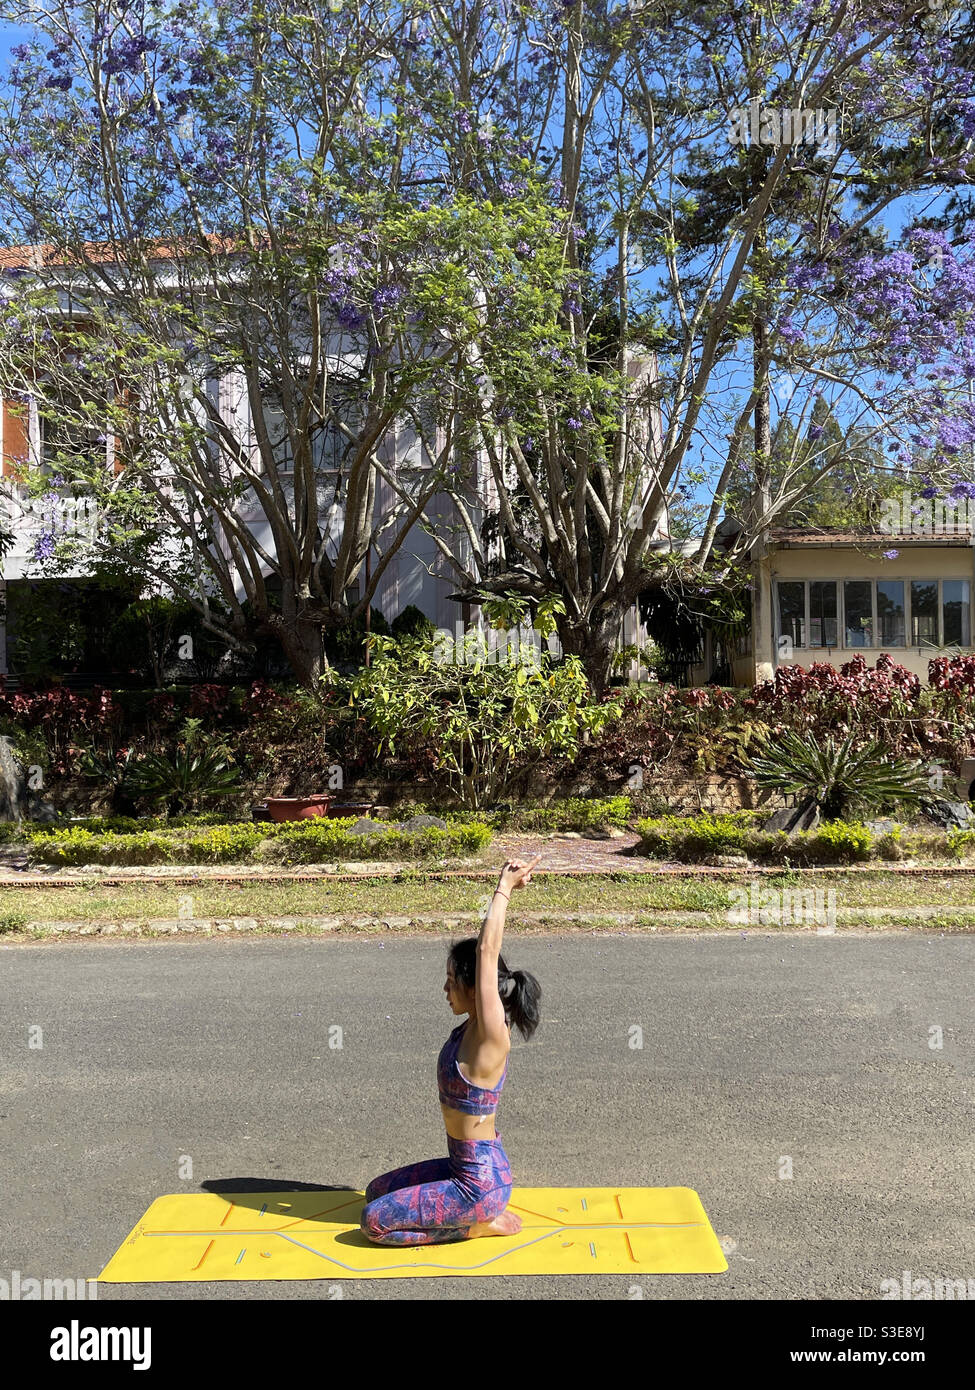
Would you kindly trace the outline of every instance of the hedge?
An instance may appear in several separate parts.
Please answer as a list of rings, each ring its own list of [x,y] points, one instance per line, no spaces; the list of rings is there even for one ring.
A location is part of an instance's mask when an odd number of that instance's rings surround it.
[[[268,861],[288,864],[382,859],[391,860],[462,856],[478,850],[490,842],[493,832],[486,826],[476,823],[439,829],[432,827],[415,832],[379,831],[360,836],[349,833],[356,818],[317,819],[300,822],[220,824],[202,828],[151,829],[134,832],[96,832],[79,825],[60,830],[46,826],[24,831],[31,861],[55,865],[131,865],[253,862]]]
[[[637,821],[641,841],[637,851],[652,857],[694,863],[716,854],[739,854],[757,862],[798,866],[863,862],[873,859],[899,860],[907,856],[927,855],[960,859],[975,851],[975,833],[954,831],[947,833],[906,832],[900,827],[878,837],[860,822],[829,821],[815,830],[790,835],[783,831],[767,832],[753,827],[753,820],[767,816],[767,811],[742,811],[727,815],[703,814],[697,817],[683,818],[672,816]]]

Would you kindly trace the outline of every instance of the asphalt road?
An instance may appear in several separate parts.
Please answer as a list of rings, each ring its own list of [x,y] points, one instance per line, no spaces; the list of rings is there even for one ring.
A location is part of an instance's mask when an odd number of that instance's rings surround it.
[[[975,936],[788,935],[753,929],[745,935],[531,937],[511,942],[507,963],[531,969],[544,985],[543,1026],[529,1044],[516,1040],[498,1122],[518,1185],[689,1186],[696,1189],[729,1253],[729,1271],[719,1276],[514,1278],[103,1286],[101,1296],[122,1299],[282,1298],[429,1299],[877,1299],[882,1279],[917,1277],[975,1280]],[[104,941],[0,947],[0,1145],[4,1198],[0,1212],[0,1277],[96,1276],[155,1197],[168,1192],[311,1185],[360,1188],[377,1172],[446,1151],[435,1086],[436,1052],[455,1021],[443,997],[445,941],[421,939],[223,939],[132,944]],[[177,1176],[181,1154],[193,1158],[193,1180]],[[327,1046],[332,1025],[343,1029],[341,1049]],[[43,1028],[43,1047],[29,1047],[30,1028]]]

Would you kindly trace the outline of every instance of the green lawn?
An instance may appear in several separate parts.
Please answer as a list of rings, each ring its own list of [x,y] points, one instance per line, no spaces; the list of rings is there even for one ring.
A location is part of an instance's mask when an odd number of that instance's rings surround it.
[[[514,896],[507,918],[516,931],[522,914],[532,914],[522,926],[571,927],[574,914],[598,912],[612,926],[612,913],[640,913],[640,920],[625,926],[680,927],[683,914],[708,913],[708,919],[688,919],[687,926],[729,928],[726,911],[741,902],[734,894],[754,881],[764,893],[771,888],[812,889],[827,896],[834,891],[837,925],[877,927],[891,923],[861,909],[883,908],[905,924],[975,926],[975,876],[943,877],[936,870],[925,876],[900,877],[878,869],[869,873],[755,876],[747,874],[719,881],[677,877],[649,880],[627,876],[547,877]],[[414,918],[481,911],[492,886],[483,879],[425,880],[422,872],[408,877],[329,883],[252,882],[233,884],[200,882],[192,885],[138,884],[107,888],[90,882],[62,889],[0,889],[0,930],[12,931],[21,922],[73,921],[86,923],[185,917],[205,918],[315,916],[374,918],[378,930],[384,916]],[[923,920],[912,908],[938,908],[940,917]]]

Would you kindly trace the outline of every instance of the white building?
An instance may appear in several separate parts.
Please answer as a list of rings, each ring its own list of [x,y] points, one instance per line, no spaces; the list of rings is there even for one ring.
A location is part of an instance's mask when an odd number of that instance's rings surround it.
[[[0,566],[0,597],[5,598],[9,586],[50,576],[37,550],[43,533],[94,535],[99,522],[92,498],[59,495],[31,501],[25,479],[36,470],[50,473],[51,427],[42,420],[35,400],[23,405],[5,397],[0,414],[0,458],[2,462],[0,524],[15,537]],[[430,536],[417,523],[384,570],[373,604],[390,623],[409,605],[415,605],[440,628],[452,631],[484,626],[478,605],[460,604],[447,597],[459,587],[458,576]],[[207,379],[206,394],[254,461],[260,461],[244,378],[234,371]],[[38,247],[0,249],[0,271],[56,273],[63,315],[71,316],[70,271]],[[429,500],[422,513],[449,542],[462,563],[470,559],[470,545],[459,526],[456,504],[442,492]],[[338,537],[342,531],[342,507],[334,505],[334,486],[329,487],[328,432],[324,433],[316,461],[316,479],[320,478],[319,502],[325,536]],[[425,446],[405,421],[388,430],[378,453],[394,469],[398,462],[421,460]],[[253,490],[241,497],[237,513],[252,536],[273,554],[272,527]],[[124,468],[114,436],[93,433],[87,446],[103,453],[106,472],[119,474]],[[473,512],[477,524],[496,498],[491,470],[480,461],[474,487],[482,505]],[[352,339],[338,328],[325,347],[336,365],[355,366],[356,349]],[[642,643],[647,639],[635,606],[622,625],[620,644]],[[379,478],[375,516],[393,517],[398,499],[390,485]],[[278,472],[286,494],[293,500],[292,467],[284,447]],[[88,577],[84,567],[54,571],[59,580],[83,585]],[[9,671],[5,624],[0,617],[0,674]],[[646,426],[645,439],[660,443],[659,415]],[[633,361],[630,373],[635,379],[653,369],[653,363]],[[235,592],[241,601],[247,592],[238,572],[233,570]],[[234,565],[225,535],[218,543],[229,568]],[[159,477],[173,474],[161,456]],[[388,546],[388,536],[379,535],[379,554]],[[663,525],[654,535],[663,540],[668,533]],[[629,676],[636,679],[639,669],[633,664]],[[261,561],[262,572],[267,576],[271,567]]]

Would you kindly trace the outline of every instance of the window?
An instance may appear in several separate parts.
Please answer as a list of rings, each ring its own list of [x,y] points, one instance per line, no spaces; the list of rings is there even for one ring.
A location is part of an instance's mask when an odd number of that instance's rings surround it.
[[[943,645],[952,644],[968,647],[970,643],[970,623],[969,582],[961,580],[943,580],[942,587]]]
[[[104,468],[108,458],[108,440],[101,382],[85,364],[85,356],[100,337],[94,321],[81,317],[72,317],[53,326],[57,354],[52,369],[41,374],[41,388],[36,405],[40,468],[43,473],[57,473],[61,464],[76,464],[86,468]]]
[[[83,391],[62,387],[60,394],[60,411],[53,405],[46,405],[39,410],[40,423],[41,463],[43,471],[56,472],[58,458],[80,464],[104,466],[107,458],[105,424],[88,423],[85,418],[93,413],[92,404]]]
[[[835,581],[810,581],[810,647],[837,646],[837,585]]]
[[[879,632],[879,643],[880,647],[899,646],[905,645],[905,604],[903,580],[877,581],[877,616]]]
[[[969,580],[897,580],[777,581],[778,619],[778,639],[788,639],[795,648],[841,647],[848,649],[865,648],[971,646],[971,597]],[[836,611],[842,585],[842,616]],[[838,630],[843,633],[843,642],[837,643]]]
[[[913,580],[910,586],[911,612],[911,644],[919,646],[938,646],[938,580]]]
[[[778,592],[780,625],[779,630],[780,635],[789,638],[795,647],[805,647],[805,582],[779,582],[777,586]]]
[[[845,647],[873,647],[873,583],[869,580],[845,580],[844,585],[844,603]]]

